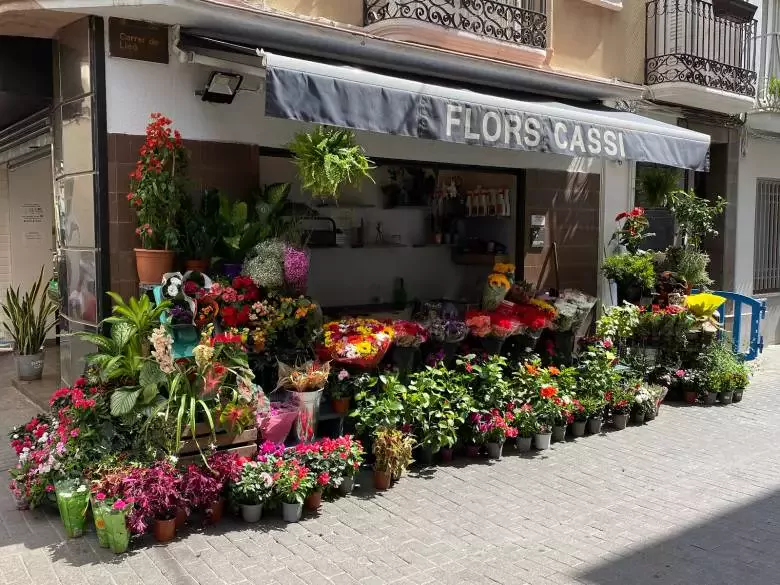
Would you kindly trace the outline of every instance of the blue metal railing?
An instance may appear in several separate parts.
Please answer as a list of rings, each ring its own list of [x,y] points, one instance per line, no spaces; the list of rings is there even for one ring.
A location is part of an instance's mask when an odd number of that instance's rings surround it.
[[[732,323],[731,338],[734,352],[742,355],[746,361],[754,360],[763,351],[764,343],[760,328],[761,322],[766,316],[766,300],[753,298],[748,296],[732,292],[720,291],[714,291],[714,294],[724,297],[733,303],[733,314],[727,315],[726,308],[728,301],[720,311],[719,320],[721,325],[726,331],[726,320],[731,317]],[[749,307],[751,311],[749,345],[747,351],[741,351],[742,318],[743,306]]]

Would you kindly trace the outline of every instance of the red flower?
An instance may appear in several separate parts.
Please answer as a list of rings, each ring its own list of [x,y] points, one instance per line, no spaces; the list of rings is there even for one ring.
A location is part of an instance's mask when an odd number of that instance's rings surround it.
[[[611,349],[613,346],[613,342],[609,339],[605,339],[602,344],[605,349]]]
[[[330,474],[326,471],[327,472],[322,472],[317,478],[317,484],[324,487],[330,483]]]
[[[628,213],[624,212],[621,212],[616,216],[615,221],[619,221],[627,217],[628,217]]]
[[[551,366],[549,367],[548,368],[548,373],[549,371],[550,375],[555,376],[559,375],[561,373],[559,369],[557,367]]]
[[[540,390],[540,394],[542,398],[550,398],[554,397],[557,393],[557,388],[550,385],[545,385]]]

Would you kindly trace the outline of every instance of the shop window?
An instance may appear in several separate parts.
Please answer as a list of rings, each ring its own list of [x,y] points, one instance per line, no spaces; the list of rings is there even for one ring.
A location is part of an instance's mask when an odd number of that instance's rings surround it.
[[[780,180],[768,179],[758,179],[757,184],[756,209],[754,239],[754,273],[753,290],[754,294],[780,292]]]

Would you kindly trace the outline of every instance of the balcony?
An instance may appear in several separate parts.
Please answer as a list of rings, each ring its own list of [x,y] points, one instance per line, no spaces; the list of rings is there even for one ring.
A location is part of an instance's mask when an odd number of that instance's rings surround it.
[[[650,0],[646,7],[646,49],[645,78],[655,100],[667,102],[729,114],[745,113],[753,108],[756,92],[756,20],[717,16],[711,3],[700,0]]]
[[[761,63],[760,69],[761,73],[755,110],[748,114],[746,123],[749,127],[759,130],[780,134],[780,33],[769,33],[762,38]]]
[[[392,40],[418,43],[463,53],[498,59],[535,66],[539,66],[548,59],[548,29],[547,0],[364,0],[364,25],[372,33]]]

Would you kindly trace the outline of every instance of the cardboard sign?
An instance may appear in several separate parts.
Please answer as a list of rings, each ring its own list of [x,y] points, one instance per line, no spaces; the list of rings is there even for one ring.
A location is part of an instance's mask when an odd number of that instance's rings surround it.
[[[168,64],[169,58],[168,26],[160,25],[140,21],[111,17],[109,21],[109,52],[110,56],[164,64]]]

